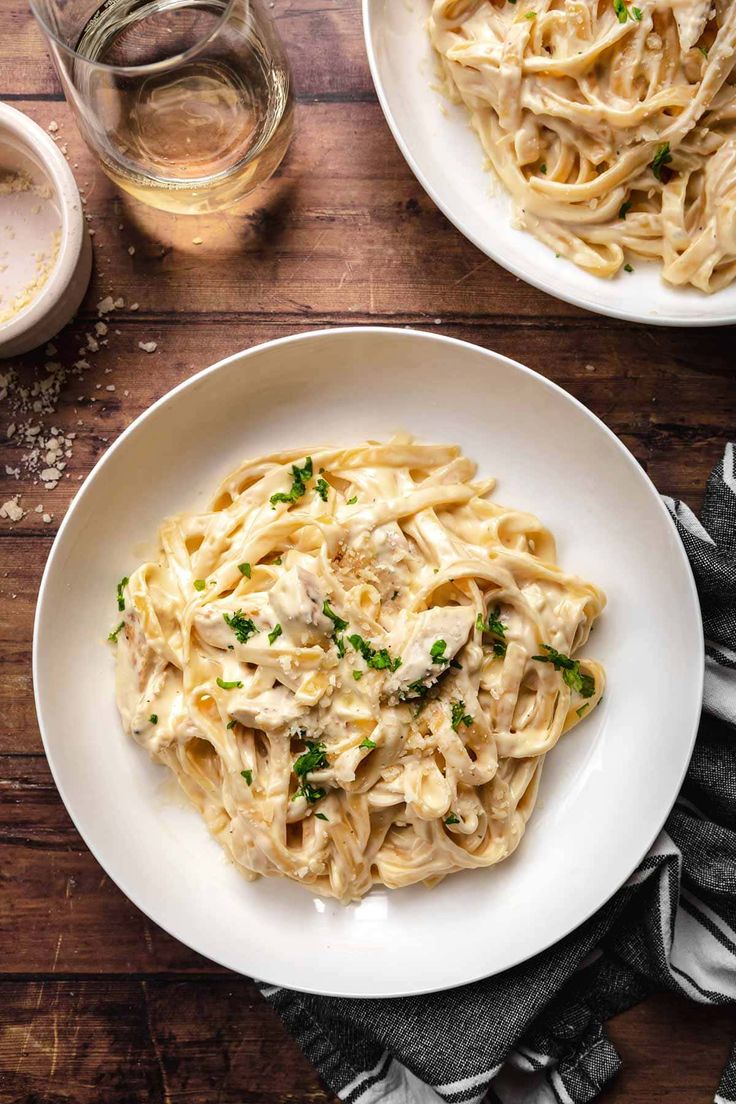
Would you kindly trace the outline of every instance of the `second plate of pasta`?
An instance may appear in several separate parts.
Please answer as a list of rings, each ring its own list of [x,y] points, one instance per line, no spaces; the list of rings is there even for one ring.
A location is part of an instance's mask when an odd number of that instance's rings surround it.
[[[194,376],[156,403],[125,431],[87,479],[59,531],[40,590],[34,641],[34,681],[41,732],[57,784],[78,829],[110,877],[158,924],[209,958],[276,985],[347,996],[394,996],[454,986],[504,969],[556,941],[591,914],[631,873],[661,828],[685,772],[699,715],[703,656],[698,604],[686,557],[662,502],[633,458],[603,425],[566,393],[513,361],[440,335],[375,327],[302,334],[248,350]]]
[[[599,313],[646,323],[694,326],[731,323],[736,319],[736,135],[731,118],[736,100],[732,80],[736,19],[733,8],[692,0],[657,5],[620,0],[500,0],[417,0],[410,4],[363,0],[364,24],[371,71],[385,116],[409,165],[437,205],[473,243],[514,274],[557,297]]]

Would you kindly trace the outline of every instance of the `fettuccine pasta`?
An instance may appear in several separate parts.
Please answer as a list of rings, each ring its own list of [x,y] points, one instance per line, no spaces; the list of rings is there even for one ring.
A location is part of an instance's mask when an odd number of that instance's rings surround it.
[[[158,559],[142,565],[117,588],[122,620],[111,636],[117,645],[117,699],[125,730],[157,760],[170,767],[213,833],[246,876],[285,876],[344,902],[359,898],[377,883],[393,888],[421,882],[433,885],[450,872],[498,863],[516,848],[533,808],[545,755],[564,733],[591,714],[604,690],[604,671],[593,659],[574,659],[606,601],[600,589],[556,567],[554,539],[534,516],[492,502],[493,479],[477,479],[475,465],[454,446],[426,445],[399,436],[387,443],[283,452],[246,462],[221,484],[208,512],[173,517],[160,528]]]
[[[721,0],[433,0],[429,29],[450,97],[465,104],[492,167],[513,199],[516,223],[580,267],[600,277],[611,277],[636,256],[661,261],[664,280],[713,292],[729,284],[736,274],[736,96],[733,71],[736,60],[736,4]]]

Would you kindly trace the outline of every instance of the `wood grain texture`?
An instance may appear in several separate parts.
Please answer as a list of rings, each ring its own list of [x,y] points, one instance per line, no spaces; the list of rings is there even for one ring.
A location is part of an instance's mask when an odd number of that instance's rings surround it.
[[[278,176],[244,210],[209,219],[179,219],[146,210],[114,192],[77,133],[25,0],[5,0],[0,41],[0,95],[46,126],[54,120],[85,199],[95,250],[94,279],[77,318],[56,341],[55,361],[71,366],[97,318],[96,304],[104,295],[122,296],[125,305],[106,318],[110,331],[80,377],[69,376],[56,411],[37,420],[77,435],[64,477],[48,492],[28,470],[18,438],[4,439],[7,425],[22,420],[10,397],[0,408],[0,470],[19,468],[19,478],[0,473],[0,501],[19,493],[27,514],[18,524],[0,524],[0,1104],[242,1104],[322,1104],[331,1098],[249,981],[219,969],[158,929],[125,898],[88,853],[58,797],[42,752],[33,706],[29,652],[36,593],[53,536],[82,477],[131,420],[171,387],[218,358],[268,339],[320,326],[374,322],[439,330],[519,359],[576,395],[622,438],[661,490],[698,506],[707,473],[736,425],[736,388],[729,332],[653,330],[592,316],[524,285],[478,252],[438,212],[406,168],[375,101],[363,49],[358,0],[277,0],[273,10],[292,59],[299,100],[296,140]],[[726,1052],[732,1013],[659,996],[613,1021],[610,1031],[625,1060],[625,1071],[604,1098],[611,1104],[703,1104],[710,1099]],[[42,350],[8,364],[23,387],[45,375]],[[154,340],[158,349],[148,356],[138,343]]]

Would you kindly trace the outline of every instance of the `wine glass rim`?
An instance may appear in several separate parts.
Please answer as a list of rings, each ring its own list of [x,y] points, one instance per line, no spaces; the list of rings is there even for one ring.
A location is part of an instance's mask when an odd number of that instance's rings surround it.
[[[59,37],[57,33],[47,20],[43,12],[40,0],[29,0],[30,9],[46,36],[68,55],[90,66],[122,75],[135,75],[159,73],[182,63],[197,55],[219,33],[220,29],[229,16],[236,2],[239,2],[250,8],[251,0],[227,0],[224,10],[213,27],[199,40],[185,50],[158,61],[135,65],[115,65],[86,57]]]

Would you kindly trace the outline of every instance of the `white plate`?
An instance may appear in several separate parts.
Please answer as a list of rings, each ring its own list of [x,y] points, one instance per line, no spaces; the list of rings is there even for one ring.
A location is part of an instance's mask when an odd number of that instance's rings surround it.
[[[77,495],[54,543],[40,590],[34,637],[34,686],[44,744],[60,793],[82,836],[110,877],[153,920],[192,948],[235,970],[296,989],[349,996],[394,996],[449,987],[503,970],[554,943],[589,916],[623,883],[651,844],[675,799],[691,752],[702,699],[703,644],[697,598],[688,563],[663,504],[638,464],[607,428],[567,393],[514,361],[445,337],[403,330],[352,327],[285,338],[236,354],[178,386],[135,421],[101,459]],[[561,742],[547,760],[537,809],[519,851],[499,867],[453,875],[435,889],[375,890],[360,904],[342,908],[282,879],[247,883],[227,861],[195,812],[172,798],[166,772],[123,734],[114,702],[114,657],[104,637],[116,620],[115,584],[149,553],[161,518],[184,508],[203,510],[219,480],[246,457],[290,446],[384,438],[402,427],[431,442],[459,442],[485,473],[499,477],[498,499],[537,513],[558,537],[560,562],[605,588],[610,602],[587,647],[607,668],[609,685],[602,708]]]
[[[560,257],[532,236],[511,226],[511,202],[502,185],[483,166],[485,154],[462,105],[452,105],[435,90],[436,72],[426,26],[431,0],[363,0],[364,33],[372,76],[384,115],[410,168],[439,208],[472,243],[510,272],[555,297],[602,314],[652,325],[699,326],[728,324],[736,321],[736,284],[709,296],[696,290],[669,287],[660,278],[660,266],[635,259],[633,274],[622,272],[611,281],[596,278]]]

